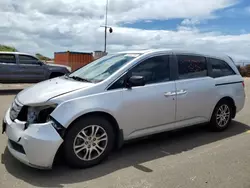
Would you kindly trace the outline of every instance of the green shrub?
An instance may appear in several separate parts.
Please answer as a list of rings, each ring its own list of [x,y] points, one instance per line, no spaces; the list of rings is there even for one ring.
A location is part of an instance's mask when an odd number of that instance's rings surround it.
[[[0,45],[0,51],[6,51],[13,52],[17,52],[17,49],[13,47],[4,45]]]

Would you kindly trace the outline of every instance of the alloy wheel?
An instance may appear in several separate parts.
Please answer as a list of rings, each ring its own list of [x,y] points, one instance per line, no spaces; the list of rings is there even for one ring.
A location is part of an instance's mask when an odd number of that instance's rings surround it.
[[[97,125],[89,125],[80,131],[75,138],[73,143],[73,147],[75,155],[80,159],[86,161],[90,161],[95,159],[99,157],[105,150],[107,146],[108,142],[108,136],[106,132],[101,126]]]
[[[223,127],[225,127],[230,119],[230,110],[228,105],[224,104],[220,106],[217,112],[216,117],[216,121],[218,125],[218,126]]]

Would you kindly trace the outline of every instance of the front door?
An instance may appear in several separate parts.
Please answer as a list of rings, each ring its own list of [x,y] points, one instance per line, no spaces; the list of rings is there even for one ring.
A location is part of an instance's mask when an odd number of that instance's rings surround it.
[[[20,78],[20,74],[18,64],[16,63],[16,59],[15,54],[5,54],[1,53],[0,56],[0,83],[3,82],[8,82],[12,83],[13,82],[17,82]]]
[[[176,126],[179,127],[186,126],[194,124],[201,123],[209,121],[210,114],[212,110],[213,104],[214,106],[215,87],[213,78],[208,76],[208,66],[206,62],[206,58],[202,56],[193,55],[185,54],[177,54],[177,60],[176,64],[178,67],[178,80],[176,80],[176,92],[177,96],[176,103]]]
[[[144,86],[140,86],[129,88],[123,89],[123,101],[121,109],[122,113],[120,111],[122,122],[126,122],[126,125],[123,126],[124,135],[127,139],[146,135],[163,131],[172,127],[168,126],[175,121],[175,81],[173,81],[170,75],[170,55],[161,55],[149,58],[141,62],[133,68],[127,73],[128,77],[133,76],[143,76],[146,84]]]
[[[24,82],[37,82],[41,81],[45,79],[45,70],[44,66],[40,63],[39,64],[39,60],[34,57],[27,55],[19,55],[19,63],[20,69],[22,76],[21,81]]]

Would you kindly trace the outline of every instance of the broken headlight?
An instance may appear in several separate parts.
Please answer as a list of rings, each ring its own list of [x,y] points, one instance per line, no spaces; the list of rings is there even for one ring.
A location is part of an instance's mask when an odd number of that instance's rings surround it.
[[[49,116],[55,108],[57,106],[53,105],[49,105],[51,106],[44,106],[32,107],[28,107],[27,114],[27,123],[44,123],[48,121],[49,120]]]

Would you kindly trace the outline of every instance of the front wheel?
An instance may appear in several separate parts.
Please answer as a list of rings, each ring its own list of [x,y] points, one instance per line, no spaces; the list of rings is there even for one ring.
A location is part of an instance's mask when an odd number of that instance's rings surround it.
[[[215,108],[210,122],[210,128],[214,131],[222,131],[226,129],[229,125],[231,121],[232,117],[232,106],[227,101],[223,101],[219,103],[218,103]]]
[[[78,120],[68,132],[65,139],[64,144],[64,154],[67,162],[70,166],[78,168],[85,168],[93,166],[99,163],[108,156],[113,147],[114,143],[114,133],[111,124],[105,118],[99,117],[89,117]]]

